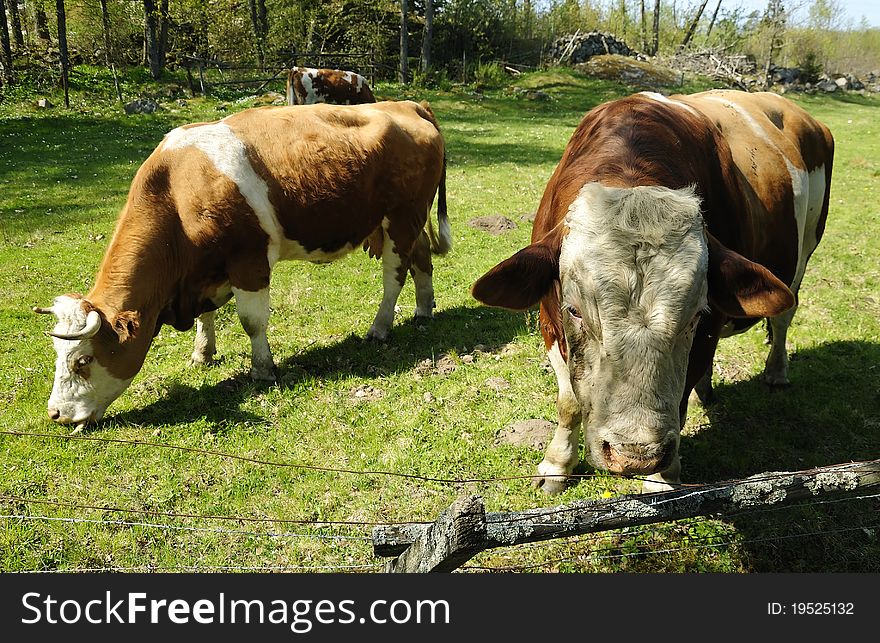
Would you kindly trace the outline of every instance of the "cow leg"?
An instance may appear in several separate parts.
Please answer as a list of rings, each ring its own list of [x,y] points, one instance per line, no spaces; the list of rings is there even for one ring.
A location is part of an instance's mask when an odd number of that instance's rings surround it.
[[[711,362],[709,367],[706,371],[696,383],[693,390],[702,405],[706,407],[718,401],[712,385],[713,365]]]
[[[270,305],[269,290],[268,286],[260,290],[254,291],[243,290],[233,287],[232,289],[236,302],[237,313],[244,329],[251,341],[252,351],[252,360],[251,377],[256,380],[275,381],[275,367],[267,337],[267,333]]]
[[[216,311],[209,311],[201,315],[196,322],[196,334],[194,348],[191,358],[193,363],[198,364],[209,364],[213,362],[213,357],[216,352],[215,321]]]
[[[409,257],[402,257],[395,248],[395,244],[385,230],[382,251],[383,283],[383,297],[374,320],[365,338],[372,340],[385,341],[393,322],[396,304],[404,282],[409,263]]]
[[[537,467],[537,476],[532,484],[549,494],[558,494],[566,488],[566,477],[571,474],[578,462],[578,453],[582,420],[581,409],[571,385],[568,367],[559,350],[558,342],[555,342],[548,353],[548,357],[556,375],[559,390],[557,400],[558,425],[553,438],[548,446],[543,460]]]
[[[649,476],[643,481],[642,488],[642,493],[653,493],[669,491],[680,485],[681,465],[679,452],[677,450],[670,467],[662,472],[653,474]]]
[[[771,338],[771,348],[764,368],[763,381],[772,386],[784,386],[790,383],[787,375],[788,367],[788,356],[786,346],[787,332],[797,308],[797,304],[781,315],[768,319]]]
[[[432,318],[435,304],[432,278],[433,268],[429,241],[425,232],[423,230],[414,247],[410,272],[414,282],[416,294],[416,301],[415,318]]]

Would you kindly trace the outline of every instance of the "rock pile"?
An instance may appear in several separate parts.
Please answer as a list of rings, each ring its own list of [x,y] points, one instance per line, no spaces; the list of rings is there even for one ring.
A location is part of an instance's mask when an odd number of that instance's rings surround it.
[[[611,54],[636,57],[644,59],[642,55],[632,49],[625,43],[619,40],[612,34],[595,31],[594,32],[569,34],[557,37],[553,42],[548,53],[551,59],[558,64],[576,64],[585,62],[594,56]]]

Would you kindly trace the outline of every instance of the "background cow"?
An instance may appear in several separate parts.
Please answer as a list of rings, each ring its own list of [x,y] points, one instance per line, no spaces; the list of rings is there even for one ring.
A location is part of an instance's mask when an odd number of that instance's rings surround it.
[[[298,105],[320,103],[345,104],[354,104],[375,103],[376,99],[363,76],[354,72],[332,69],[317,69],[305,67],[295,67],[288,72],[286,96],[288,105]]]
[[[786,334],[796,308],[796,296],[808,260],[821,238],[827,215],[833,156],[832,133],[796,105],[774,94],[715,91],[671,98],[648,92],[601,105],[588,113],[577,128],[545,190],[533,225],[532,244],[496,266],[474,284],[473,297],[490,305],[522,310],[540,302],[540,327],[558,382],[558,428],[538,470],[537,485],[551,493],[560,491],[578,461],[580,430],[583,425],[586,457],[594,466],[622,474],[653,474],[648,489],[665,487],[679,480],[678,436],[685,419],[689,393],[701,378],[710,378],[717,338],[743,330],[766,316],[773,335],[763,378],[771,385],[787,384]]]
[[[327,263],[361,246],[382,260],[384,295],[367,337],[384,340],[392,324],[395,305],[407,272],[414,276],[417,317],[433,316],[432,251],[443,254],[451,248],[451,233],[446,212],[444,142],[428,104],[405,101],[355,106],[266,107],[242,111],[216,122],[186,125],[170,132],[138,170],[92,288],[86,296],[66,295],[56,298],[53,307],[34,311],[55,314],[58,321],[52,333],[57,354],[55,381],[47,409],[52,420],[80,425],[98,420],[138,373],[153,339],[163,324],[186,330],[198,319],[193,360],[208,363],[215,353],[214,310],[235,296],[239,318],[252,343],[252,377],[272,381],[275,367],[267,339],[270,272],[277,261],[288,258]],[[437,193],[439,234],[435,232],[428,216]]]

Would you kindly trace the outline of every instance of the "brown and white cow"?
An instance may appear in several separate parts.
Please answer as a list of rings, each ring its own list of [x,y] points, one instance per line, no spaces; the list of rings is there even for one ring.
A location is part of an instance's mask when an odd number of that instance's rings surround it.
[[[57,315],[53,336],[57,357],[54,385],[47,409],[52,420],[80,425],[100,419],[110,403],[122,393],[142,367],[151,342],[164,323],[184,331],[197,322],[194,362],[210,362],[215,352],[214,310],[235,296],[238,315],[252,343],[252,378],[274,380],[274,363],[267,339],[270,273],[278,260],[332,261],[360,246],[382,260],[384,295],[367,337],[384,340],[392,324],[395,305],[408,271],[415,282],[416,317],[433,316],[432,251],[442,254],[451,248],[451,234],[445,207],[445,144],[429,105],[405,101],[351,106],[264,107],[242,111],[215,122],[186,125],[169,132],[137,172],[91,291],[86,296],[66,295],[58,297],[51,308],[34,310]],[[435,232],[428,214],[437,193],[439,233]]]
[[[356,104],[372,103],[377,102],[364,76],[354,72],[334,69],[319,69],[304,67],[294,67],[288,73],[286,94],[288,105],[298,105],[320,103],[347,104]]]
[[[582,119],[547,185],[534,222],[532,244],[497,265],[473,285],[473,297],[489,305],[525,310],[540,301],[539,325],[558,381],[558,428],[537,471],[536,484],[549,493],[559,492],[577,463],[581,426],[587,458],[593,466],[626,475],[652,475],[646,489],[666,488],[680,479],[679,436],[686,414],[688,395],[700,378],[709,377],[718,339],[768,318],[773,340],[763,377],[771,386],[787,383],[786,333],[796,308],[798,290],[808,260],[822,236],[827,215],[833,156],[832,133],[799,107],[776,94],[714,91],[668,97],[647,92],[597,106]]]

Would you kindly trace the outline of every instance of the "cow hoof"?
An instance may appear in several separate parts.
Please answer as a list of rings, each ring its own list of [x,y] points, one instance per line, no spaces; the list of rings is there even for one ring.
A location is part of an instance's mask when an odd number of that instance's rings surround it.
[[[366,340],[370,341],[381,342],[386,342],[388,338],[388,330],[379,330],[374,328],[370,328],[366,335]]]
[[[790,381],[786,375],[777,374],[773,374],[765,372],[762,377],[763,382],[769,386],[774,387],[785,387],[790,386]]]
[[[543,461],[537,468],[537,476],[532,481],[533,488],[540,489],[545,493],[549,495],[556,495],[564,491],[568,486],[568,474],[561,469]]]
[[[192,353],[190,363],[191,366],[207,366],[214,365],[218,363],[213,355],[206,355],[198,353]]]
[[[651,476],[644,480],[642,486],[642,493],[648,494],[655,493],[660,493],[672,491],[676,488],[672,485],[676,484],[662,479],[658,476]]]
[[[250,374],[251,378],[255,381],[262,382],[276,382],[277,378],[274,368],[252,367]]]

